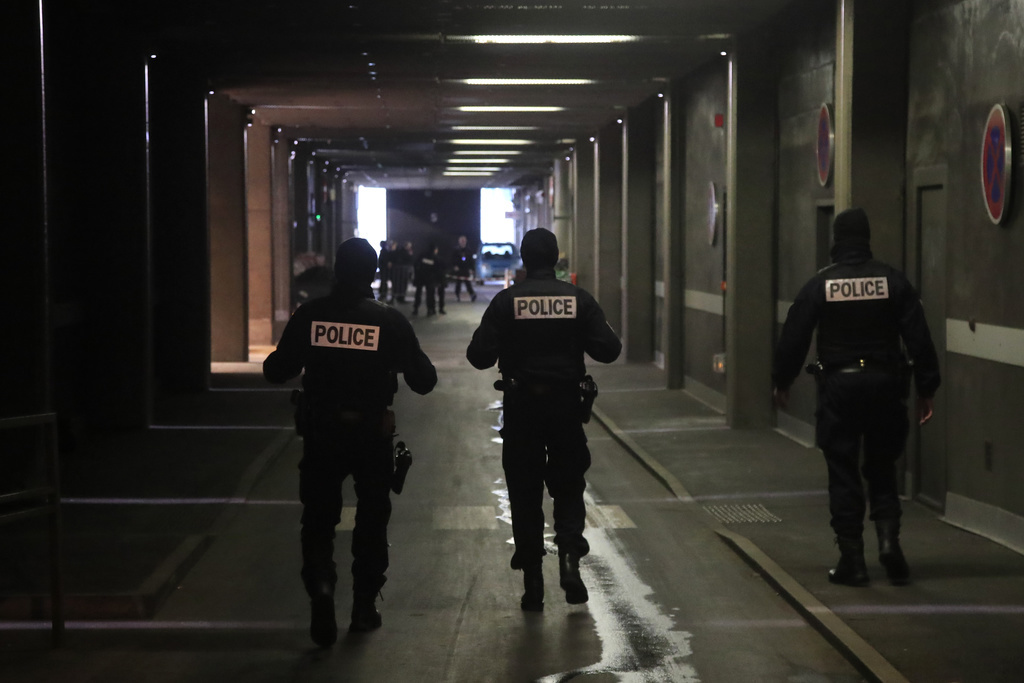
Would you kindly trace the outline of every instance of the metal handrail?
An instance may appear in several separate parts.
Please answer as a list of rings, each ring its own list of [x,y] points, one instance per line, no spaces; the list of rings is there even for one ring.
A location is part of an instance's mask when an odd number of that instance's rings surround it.
[[[60,499],[57,428],[54,412],[13,417],[0,418],[0,430],[43,425],[46,454],[46,486],[7,493],[0,496],[0,506],[27,500],[39,501],[34,505],[19,508],[7,513],[0,512],[0,525],[17,521],[30,517],[45,515],[49,517],[50,572],[52,641],[55,646],[62,645],[65,628],[62,567],[62,556],[63,534],[60,511]]]

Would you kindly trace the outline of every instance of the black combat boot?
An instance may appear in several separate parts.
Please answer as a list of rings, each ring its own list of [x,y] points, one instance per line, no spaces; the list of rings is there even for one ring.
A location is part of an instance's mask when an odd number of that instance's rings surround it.
[[[559,549],[559,562],[560,584],[566,595],[567,604],[579,604],[586,603],[589,598],[588,591],[582,580],[579,570],[579,556],[573,553]]]
[[[307,587],[311,598],[311,610],[310,635],[315,644],[322,648],[327,648],[333,645],[337,639],[337,627],[335,614],[334,593],[334,586],[329,582],[323,581]]]
[[[878,538],[879,560],[885,569],[888,578],[893,585],[906,585],[909,581],[910,570],[899,543],[900,523],[898,519],[888,519],[884,520],[876,520],[875,524]]]
[[[848,537],[838,536],[836,540],[841,556],[835,568],[829,571],[829,581],[833,583],[851,586],[866,586],[869,582],[869,578],[864,557],[864,548],[863,539],[859,537]]]
[[[544,584],[543,580],[542,565],[538,564],[532,567],[524,568],[523,573],[524,593],[521,599],[521,610],[526,611],[539,612],[543,611]]]
[[[367,632],[382,627],[382,617],[375,607],[376,593],[355,592],[354,596],[349,632]]]

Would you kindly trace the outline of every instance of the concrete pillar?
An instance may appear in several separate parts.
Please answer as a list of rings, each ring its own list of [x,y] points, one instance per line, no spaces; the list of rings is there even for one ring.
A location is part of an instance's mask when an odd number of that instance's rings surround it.
[[[46,235],[49,242],[53,370],[56,406],[61,415],[79,424],[105,430],[146,426],[151,399],[150,332],[150,265],[147,194],[147,55],[136,47],[133,37],[83,8],[63,7],[46,14],[45,112],[47,155]],[[39,128],[5,130],[6,136],[39,135]],[[28,282],[20,284],[14,291],[27,292]],[[6,365],[17,361],[5,358]]]
[[[555,234],[561,253],[567,260],[570,271],[572,270],[571,256],[573,252],[572,235],[573,213],[573,202],[571,180],[571,174],[572,170],[571,157],[560,157],[555,160],[553,179],[554,183],[553,200],[553,212],[551,220],[551,230]]]
[[[272,294],[273,317],[272,324],[272,343],[276,344],[290,317],[291,309],[292,256],[291,251],[291,238],[293,230],[290,181],[290,165],[291,145],[281,130],[277,129],[274,134],[271,147],[271,216]]]
[[[574,153],[574,162],[572,166],[574,178],[573,209],[573,227],[572,250],[570,258],[570,272],[576,273],[578,285],[590,292],[595,291],[594,269],[595,235],[595,145],[589,141],[578,145]]]
[[[854,21],[854,0],[837,0],[836,60],[835,73],[835,149],[833,174],[835,210],[836,214],[851,207],[852,164],[853,94],[853,76],[854,64],[853,43]]]
[[[216,361],[248,361],[248,335],[245,206],[244,116],[243,109],[224,95],[212,94],[207,99],[208,114],[207,119],[208,215],[210,238],[210,264],[211,360]]]
[[[3,325],[7,333],[0,335],[0,348],[4,359],[0,373],[0,417],[35,414],[53,409],[50,376],[50,306],[48,240],[46,205],[46,167],[44,163],[43,73],[40,13],[34,3],[14,3],[5,9],[4,21],[0,23],[0,39],[5,47],[5,84],[7,101],[18,105],[0,107],[0,123],[5,132],[0,138],[0,152],[5,160],[16,160],[17,172],[6,175],[4,197],[4,221],[10,228],[0,231],[0,288],[3,304]],[[11,434],[0,433],[0,444],[8,445]]]
[[[597,137],[595,161],[595,264],[594,269],[595,287],[593,293],[602,307],[611,326],[618,334],[623,335],[622,304],[621,300],[622,282],[622,210],[623,136],[620,124],[613,124],[602,129]]]
[[[678,88],[673,88],[664,96],[661,124],[663,128],[662,143],[662,227],[663,243],[657,247],[663,251],[663,278],[662,343],[667,389],[682,389],[685,381],[685,332],[683,311],[685,303],[685,208],[683,203],[685,176],[685,137]]]
[[[152,190],[151,209],[153,252],[153,280],[154,362],[159,388],[170,391],[199,391],[208,389],[210,370],[210,276],[207,222],[206,115],[207,80],[196,52],[183,49],[160,53],[150,66],[151,176]]]
[[[726,408],[728,425],[735,428],[763,428],[772,426],[771,391],[771,371],[774,330],[773,262],[776,148],[776,78],[769,60],[762,59],[767,49],[752,38],[747,42],[739,42],[729,60],[729,106],[727,127],[726,294]]]
[[[886,0],[857,0],[854,16],[856,28],[853,47],[856,75],[852,88],[852,147],[850,157],[850,205],[865,208],[872,226],[872,249],[875,256],[898,267],[904,262],[905,224],[904,190],[906,183],[906,113],[908,105],[908,61],[909,3]]]
[[[355,236],[355,232],[358,226],[358,221],[357,186],[346,180],[341,185],[338,194],[340,202],[341,221],[340,230],[340,240],[343,241]],[[378,245],[371,245],[376,249]]]
[[[655,169],[654,154],[655,132],[655,107],[652,99],[629,111],[623,122],[622,235],[622,267],[623,281],[622,298],[623,340],[626,360],[636,362],[653,362],[654,306],[654,263]]]
[[[266,346],[272,344],[273,292],[271,193],[271,130],[257,121],[246,129],[246,181],[248,296],[248,326],[249,344]]]

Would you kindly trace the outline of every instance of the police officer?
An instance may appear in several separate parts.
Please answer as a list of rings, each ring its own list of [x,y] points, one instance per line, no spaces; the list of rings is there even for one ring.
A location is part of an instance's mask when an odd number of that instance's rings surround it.
[[[497,362],[502,379],[495,387],[503,387],[502,463],[508,488],[515,548],[510,567],[524,571],[523,611],[542,611],[544,590],[542,572],[544,516],[542,504],[545,483],[553,501],[555,543],[558,547],[560,583],[569,604],[586,603],[589,595],[579,573],[579,560],[590,551],[583,533],[585,521],[584,476],[592,461],[582,423],[580,383],[585,378],[584,352],[598,362],[610,363],[618,358],[622,344],[607,322],[601,308],[588,292],[555,278],[554,268],[560,252],[554,234],[542,228],[527,231],[520,247],[527,278],[494,295],[467,349],[467,359],[476,369],[487,369]]]
[[[457,239],[457,246],[453,253],[452,262],[455,278],[454,290],[456,301],[461,301],[461,287],[463,283],[472,301],[476,301],[477,296],[473,287],[473,280],[476,275],[476,251],[467,246],[467,237],[463,235]]]
[[[389,493],[393,471],[392,441],[395,417],[388,408],[397,389],[396,373],[402,373],[406,384],[418,394],[428,394],[437,382],[436,370],[422,350],[410,324],[399,311],[373,299],[372,283],[377,266],[377,255],[366,240],[355,237],[340,244],[336,256],[334,289],[330,295],[304,304],[291,316],[276,350],[266,359],[263,368],[267,381],[281,384],[303,371],[304,408],[301,412],[304,447],[300,468],[302,578],[311,602],[310,636],[320,647],[329,647],[337,638],[334,591],[337,575],[333,558],[335,527],[340,522],[342,480],[352,474],[357,500],[356,524],[352,538],[353,601],[350,631],[367,631],[380,627],[381,619],[374,602],[384,583],[388,560],[387,526],[391,512]]]
[[[909,569],[899,543],[901,509],[897,491],[896,460],[903,451],[909,426],[905,401],[908,394],[911,368],[916,387],[918,420],[922,426],[932,418],[933,397],[940,384],[938,360],[917,292],[901,272],[872,258],[868,217],[859,207],[837,214],[833,227],[832,265],[824,268],[803,287],[790,308],[776,349],[773,374],[775,405],[784,409],[788,402],[788,392],[805,359],[813,332],[817,328],[817,364],[810,366],[818,383],[817,441],[825,456],[828,471],[831,524],[841,554],[837,566],[828,573],[830,582],[861,587],[869,582],[862,539],[866,501],[858,465],[862,439],[864,455],[862,472],[867,481],[871,520],[875,522],[881,562],[891,583],[899,585],[909,582]],[[900,345],[901,338],[914,364],[908,367]]]
[[[439,254],[439,249],[432,241],[425,250],[418,256],[414,266],[414,279],[415,291],[412,315],[416,316],[421,303],[424,289],[426,289],[426,296],[427,316],[435,315],[435,310],[441,314],[445,315],[445,266]],[[437,303],[435,307],[435,295]]]

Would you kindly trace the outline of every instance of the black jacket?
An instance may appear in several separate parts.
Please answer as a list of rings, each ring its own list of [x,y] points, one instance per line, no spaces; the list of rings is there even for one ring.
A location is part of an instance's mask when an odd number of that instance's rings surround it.
[[[491,301],[467,349],[467,359],[477,369],[487,369],[497,362],[502,376],[526,383],[579,382],[585,375],[584,352],[598,362],[610,363],[617,359],[621,351],[621,342],[606,320],[602,309],[589,293],[571,284],[555,279],[554,269],[544,268],[529,272],[524,281],[499,292]]]
[[[835,250],[833,264],[821,270],[804,285],[789,310],[775,353],[773,383],[780,389],[788,389],[800,371],[806,357],[814,331],[817,327],[817,358],[826,368],[856,363],[860,360],[894,366],[903,359],[900,340],[904,343],[914,365],[914,375],[918,396],[932,397],[940,384],[938,360],[918,294],[900,271],[873,259],[870,250],[864,246],[853,246]]]
[[[282,383],[298,375],[304,369],[303,384],[311,401],[322,401],[361,411],[382,410],[391,403],[397,387],[395,375],[401,372],[407,385],[418,394],[430,393],[437,381],[436,370],[420,346],[412,326],[400,312],[367,296],[365,292],[356,293],[337,290],[330,295],[302,305],[289,320],[276,350],[268,356],[263,366],[265,378],[274,383]]]

